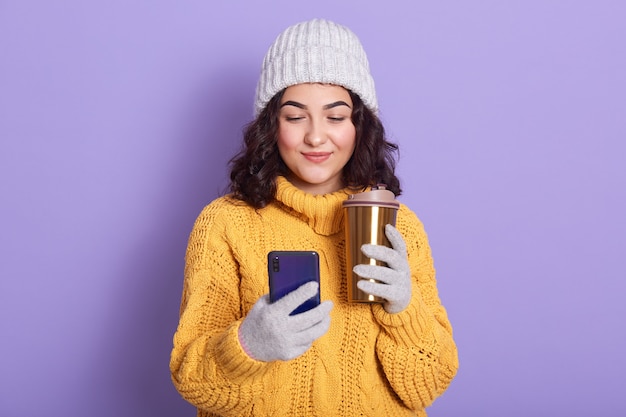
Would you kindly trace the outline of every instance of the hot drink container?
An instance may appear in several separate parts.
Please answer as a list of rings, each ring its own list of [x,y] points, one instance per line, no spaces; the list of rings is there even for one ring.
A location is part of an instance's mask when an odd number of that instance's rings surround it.
[[[343,202],[342,206],[344,211],[345,225],[345,240],[348,301],[360,303],[375,303],[384,302],[382,298],[368,294],[360,290],[356,285],[359,280],[366,279],[375,282],[375,280],[361,277],[353,272],[353,267],[358,264],[385,265],[385,263],[366,257],[361,250],[362,244],[374,244],[392,247],[385,234],[385,227],[387,223],[395,226],[399,203],[392,192],[386,189],[386,185],[378,185],[369,191],[350,195],[348,199]]]

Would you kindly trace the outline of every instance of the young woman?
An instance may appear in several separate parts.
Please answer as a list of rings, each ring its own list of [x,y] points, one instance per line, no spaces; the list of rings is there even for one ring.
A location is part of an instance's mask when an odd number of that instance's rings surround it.
[[[361,291],[384,298],[384,304],[348,303],[342,204],[350,195],[382,182],[398,196],[402,191],[394,171],[396,146],[386,140],[383,126],[377,116],[376,96],[365,53],[357,37],[348,29],[329,21],[316,19],[289,27],[278,37],[266,55],[256,93],[254,121],[247,127],[241,152],[231,162],[231,193],[212,202],[200,214],[191,233],[187,252],[181,313],[170,364],[173,382],[182,396],[197,407],[199,416],[426,416],[425,408],[444,392],[457,372],[458,360],[450,323],[438,296],[431,252],[423,226],[414,213],[403,204],[398,211],[396,226],[387,225],[386,234],[393,248],[365,244],[362,249],[367,256],[386,262],[387,266],[357,265],[356,272],[379,282],[360,282]],[[320,257],[320,285],[308,282],[272,304],[268,298],[267,253],[274,250],[316,250]],[[293,310],[320,291],[322,303],[310,311],[291,316]]]

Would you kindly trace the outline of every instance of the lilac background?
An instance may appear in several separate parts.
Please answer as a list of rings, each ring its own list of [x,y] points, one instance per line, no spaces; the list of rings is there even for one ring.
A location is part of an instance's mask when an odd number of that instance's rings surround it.
[[[623,394],[626,367],[625,294],[626,132],[626,7],[623,1],[385,1],[365,7],[362,1],[269,2],[149,1],[12,1],[0,1],[0,345],[0,416],[193,416],[193,409],[178,396],[169,379],[168,360],[178,313],[186,239],[197,213],[225,187],[225,163],[239,144],[241,127],[251,118],[253,93],[263,53],[281,29],[296,22],[320,15],[350,26],[361,38],[369,55],[386,127],[401,147],[400,171],[405,193],[402,197],[426,223],[438,269],[440,294],[449,311],[460,351],[461,370],[449,390],[431,407],[429,416],[626,416]]]

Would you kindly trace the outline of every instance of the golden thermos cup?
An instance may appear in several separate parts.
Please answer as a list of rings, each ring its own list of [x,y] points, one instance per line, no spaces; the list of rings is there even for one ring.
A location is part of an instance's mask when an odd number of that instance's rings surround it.
[[[353,267],[359,264],[386,265],[385,263],[366,257],[361,250],[362,244],[374,244],[392,247],[385,234],[385,227],[387,223],[395,226],[399,202],[395,200],[395,196],[392,191],[387,190],[385,185],[380,184],[369,191],[350,195],[348,199],[344,201],[342,205],[344,212],[346,260],[346,269],[348,284],[348,301],[359,303],[379,303],[384,301],[382,298],[365,293],[357,287],[357,282],[362,279],[367,279],[375,283],[375,280],[361,277],[353,272]]]

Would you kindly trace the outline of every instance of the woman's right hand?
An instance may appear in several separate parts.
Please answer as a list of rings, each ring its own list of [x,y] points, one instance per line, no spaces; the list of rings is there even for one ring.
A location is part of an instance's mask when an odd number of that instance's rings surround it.
[[[317,293],[319,284],[315,282],[310,282],[305,284],[273,303],[269,303],[269,295],[265,295],[256,302],[240,326],[239,331],[239,339],[243,349],[252,358],[260,361],[291,360],[305,353],[311,346],[313,342],[326,333],[330,325],[330,313],[334,304],[330,301],[325,301],[316,307],[305,312],[291,316],[290,313],[300,305]]]

